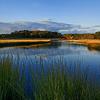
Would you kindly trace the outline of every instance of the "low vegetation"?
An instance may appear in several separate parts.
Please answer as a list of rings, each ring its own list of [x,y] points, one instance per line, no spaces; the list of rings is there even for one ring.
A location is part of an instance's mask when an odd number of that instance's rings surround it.
[[[1,58],[0,63],[0,100],[100,100],[100,87],[94,83],[97,81],[93,80],[89,80],[89,76],[86,70],[84,71],[76,64],[74,69],[72,69],[66,65],[66,67],[63,63],[62,66],[58,66],[60,65],[58,64],[63,62],[62,58],[60,61],[56,62],[55,63],[55,67],[54,65],[50,66],[51,67],[46,70],[45,71],[44,63],[43,63],[41,58],[40,57],[41,62],[39,63],[40,67],[35,69],[33,69],[32,62],[33,64],[32,60],[30,65],[28,65],[29,71],[29,73],[27,74],[25,65],[26,63],[21,62],[22,64],[22,66],[19,65],[19,60],[16,60],[16,66],[15,66],[12,64],[13,54],[10,60],[8,55],[6,58]],[[71,69],[73,72],[74,73],[70,73]],[[27,56],[26,59],[27,60],[28,60]],[[27,80],[27,76],[29,78]],[[28,76],[26,75],[30,75]],[[18,56],[19,58],[19,55]],[[30,79],[29,77],[30,76]]]
[[[100,40],[98,39],[82,39],[78,40],[68,40],[66,41],[71,42],[75,44],[86,45],[87,46],[89,50],[99,50],[100,52]]]
[[[100,86],[95,79],[96,78],[92,79],[89,77],[93,77],[87,72],[87,70],[86,68],[84,72],[79,65],[80,64],[74,64],[74,69],[67,65],[63,63],[63,59],[61,58],[57,61],[54,60],[52,65],[51,65],[48,67],[43,64],[45,63],[40,56],[40,61],[39,63],[37,62],[39,66],[39,68],[37,67],[34,69],[33,63],[35,62],[33,60],[29,60],[27,56],[23,54],[25,57],[24,61],[23,59],[20,66],[19,59],[21,58],[18,56],[21,56],[17,54],[16,62],[12,62],[15,57],[14,56],[12,52],[12,55],[9,55],[9,53],[4,59],[2,54],[1,53],[0,60],[0,100],[100,100]],[[1,38],[23,38],[21,37],[30,38],[26,34],[22,33],[24,31],[19,31],[21,32],[17,32],[10,34],[13,37],[9,37],[9,35],[6,35]],[[96,40],[98,38],[99,40],[99,35],[97,38],[96,36],[100,34],[98,33],[97,32],[95,36]],[[90,34],[89,37],[93,38],[94,34]],[[38,34],[39,39],[42,36],[43,36],[44,39],[44,35],[41,35]],[[30,63],[30,64],[25,63],[28,59]],[[74,35],[73,33],[74,38],[76,39],[77,35]],[[16,35],[14,34],[21,34],[16,36],[18,36],[19,37],[15,37]],[[83,35],[78,35],[78,37],[81,37]],[[32,34],[31,38],[35,37]],[[82,34],[87,37],[88,36],[86,33],[86,35]],[[56,37],[52,35],[51,35],[50,37]],[[26,68],[27,65],[28,71]],[[58,38],[60,35],[59,33]]]
[[[64,34],[63,39],[68,40],[66,41],[72,42],[78,44],[80,44],[88,46],[89,50],[99,50],[100,52],[100,32],[96,32],[95,34]]]
[[[12,46],[21,46],[32,45],[37,44],[50,43],[52,38],[55,38],[53,39],[57,38],[61,38],[63,36],[59,33],[57,32],[43,31],[35,30],[33,31],[24,30],[20,31],[17,31],[13,32],[10,34],[1,34],[0,37],[0,47],[4,47],[9,46],[7,47]]]
[[[91,33],[85,34],[64,34],[63,38],[69,40],[73,40],[86,39],[100,39],[100,32],[96,32],[95,34],[89,34]]]

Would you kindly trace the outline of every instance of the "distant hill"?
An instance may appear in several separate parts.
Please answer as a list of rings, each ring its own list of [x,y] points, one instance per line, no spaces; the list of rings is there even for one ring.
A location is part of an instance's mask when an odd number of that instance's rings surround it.
[[[50,21],[39,21],[35,22],[20,22],[10,23],[6,23],[0,22],[0,34],[8,34],[15,31],[24,30],[31,30],[29,31],[34,30],[46,30],[51,31],[55,32],[53,31],[64,33],[93,33],[97,31],[100,31],[100,27],[99,25],[91,27],[82,27],[81,25],[77,25],[62,23]]]

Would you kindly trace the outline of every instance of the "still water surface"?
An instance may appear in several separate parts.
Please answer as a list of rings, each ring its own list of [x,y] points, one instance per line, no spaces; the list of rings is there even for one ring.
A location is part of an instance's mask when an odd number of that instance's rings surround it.
[[[91,78],[92,76],[95,72],[96,79],[99,80],[100,74],[100,52],[95,50],[91,51],[88,48],[88,47],[80,45],[76,45],[65,41],[58,41],[60,42],[55,42],[50,45],[46,46],[44,46],[36,48],[26,48],[14,47],[0,48],[0,60],[2,61],[6,58],[8,58],[13,66],[15,67],[19,67],[21,71],[22,66],[26,67],[25,68],[27,79],[29,79],[29,74],[27,73],[30,73],[29,67],[32,66],[34,69],[35,71],[38,67],[38,69],[42,66],[40,65],[44,66],[45,71],[46,70],[51,67],[54,66],[58,67],[59,66],[70,66],[72,68],[76,68],[74,67],[79,66],[82,70],[86,71],[90,74]]]

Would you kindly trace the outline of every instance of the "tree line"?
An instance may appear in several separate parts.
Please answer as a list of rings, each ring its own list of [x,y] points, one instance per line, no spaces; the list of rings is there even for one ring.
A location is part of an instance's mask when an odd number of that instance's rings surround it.
[[[10,34],[0,34],[0,38],[3,39],[19,39],[30,38],[34,38],[32,39],[37,38],[57,38],[72,39],[77,39],[75,40],[80,39],[100,39],[100,31],[93,34],[88,33],[86,34],[66,34],[62,35],[62,34],[57,32],[43,31],[36,30],[32,31],[26,30],[20,30],[22,31],[17,31],[13,32]]]
[[[100,32],[97,32],[93,34],[88,33],[86,34],[64,34],[63,37],[65,39],[69,39],[67,40],[73,39],[77,39],[75,40],[82,39],[100,39]]]
[[[13,32],[10,34],[2,34],[1,33],[0,38],[8,38],[13,39],[11,38],[16,39],[19,38],[17,39],[22,38],[58,38],[62,37],[61,33],[56,32],[44,31],[37,31],[39,30],[31,31],[27,30],[23,30],[21,31],[17,31]]]

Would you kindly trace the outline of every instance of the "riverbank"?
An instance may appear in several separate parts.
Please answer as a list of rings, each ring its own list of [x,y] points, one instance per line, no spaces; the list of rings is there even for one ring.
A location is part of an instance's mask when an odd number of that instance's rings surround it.
[[[90,39],[85,39],[87,40],[83,39],[85,40],[67,40],[67,41],[76,43],[88,45],[96,44],[100,45],[100,40],[98,40],[92,39],[94,40]]]
[[[81,40],[67,40],[68,42],[72,42],[78,44],[80,44],[88,46],[89,49],[94,50],[92,49],[99,50],[100,50],[100,40],[94,39],[85,39]]]
[[[22,43],[29,42],[35,42],[33,43],[38,42],[50,42],[52,40],[50,39],[0,39],[0,43],[17,43],[24,42]]]
[[[51,39],[0,39],[0,47],[13,46],[17,46],[24,45],[22,46],[26,45],[30,45],[39,44],[50,43],[51,41]]]

